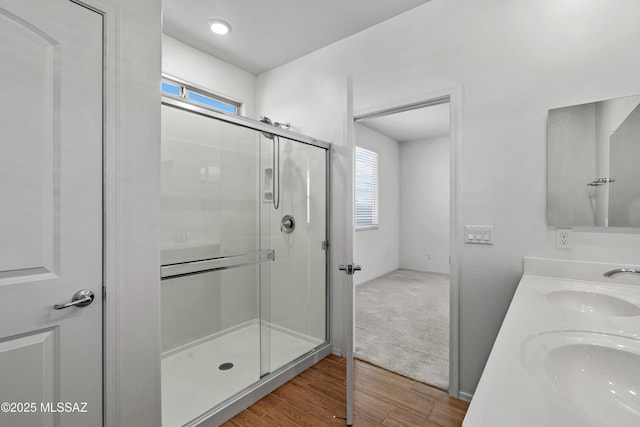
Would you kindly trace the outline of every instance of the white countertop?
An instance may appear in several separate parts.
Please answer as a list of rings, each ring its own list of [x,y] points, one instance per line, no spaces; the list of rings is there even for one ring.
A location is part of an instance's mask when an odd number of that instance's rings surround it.
[[[607,340],[619,340],[633,354],[627,360],[633,365],[629,376],[640,376],[640,368],[635,368],[636,355],[640,358],[640,307],[640,280],[639,275],[620,275],[610,279],[602,277],[602,273],[610,269],[630,266],[527,258],[525,262],[525,273],[522,277],[498,335],[464,421],[462,427],[527,427],[567,427],[640,425],[640,391],[625,383],[625,408],[619,409],[619,399],[599,399],[599,395],[590,393],[590,378],[586,378],[586,387],[570,382],[575,374],[562,372],[556,375],[546,356],[551,351],[562,346],[566,350],[570,344],[610,344]],[[583,312],[567,307],[563,296],[590,296],[595,293],[624,302],[620,310],[628,310],[623,317],[607,312],[607,305],[596,306],[594,312]],[[583,370],[576,375],[584,383],[586,375]],[[640,383],[640,377],[627,379],[633,384]],[[573,358],[561,362],[573,367]],[[616,390],[606,390],[615,395]]]

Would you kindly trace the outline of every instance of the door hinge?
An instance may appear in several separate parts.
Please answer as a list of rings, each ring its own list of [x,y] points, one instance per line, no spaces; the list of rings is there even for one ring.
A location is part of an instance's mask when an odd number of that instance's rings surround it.
[[[267,249],[266,256],[267,260],[274,261],[275,261],[275,250],[273,249],[269,249],[268,251]]]
[[[107,298],[107,294],[106,287],[103,286],[102,288],[103,300],[106,300]]]
[[[322,250],[327,251],[329,248],[329,242],[327,241],[323,241],[321,246]]]

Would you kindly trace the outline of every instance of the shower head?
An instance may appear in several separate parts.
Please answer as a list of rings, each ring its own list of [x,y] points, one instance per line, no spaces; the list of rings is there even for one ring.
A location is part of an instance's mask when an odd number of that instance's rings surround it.
[[[272,125],[273,124],[270,118],[265,116],[260,116],[260,117],[259,121],[264,123]]]
[[[273,125],[282,129],[288,130],[291,127],[289,122],[285,123],[274,122]]]
[[[291,126],[289,122],[283,123],[278,122],[274,122],[268,117],[264,116],[260,116],[260,122],[261,122],[283,129],[288,130]],[[274,139],[274,135],[271,133],[264,131],[262,131],[262,133],[266,138],[270,139]]]

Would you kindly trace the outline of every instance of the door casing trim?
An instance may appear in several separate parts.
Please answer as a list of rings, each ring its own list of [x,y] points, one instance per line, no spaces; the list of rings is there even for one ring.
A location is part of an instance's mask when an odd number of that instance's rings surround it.
[[[462,246],[460,242],[460,233],[461,215],[459,211],[460,184],[458,176],[458,168],[461,148],[460,142],[462,86],[459,84],[432,92],[417,95],[409,99],[397,100],[380,105],[370,107],[353,112],[354,121],[359,119],[370,118],[411,109],[434,105],[448,101],[450,106],[450,246],[450,318],[449,333],[450,337],[449,352],[449,395],[460,399],[459,360],[459,298],[460,262]]]

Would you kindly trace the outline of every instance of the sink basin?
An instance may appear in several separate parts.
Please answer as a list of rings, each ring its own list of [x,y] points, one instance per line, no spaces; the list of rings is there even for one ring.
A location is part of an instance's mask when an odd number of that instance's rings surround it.
[[[560,290],[547,293],[547,298],[555,304],[576,311],[604,316],[636,316],[640,315],[640,308],[636,305],[617,297],[600,293],[588,291],[570,290]]]
[[[613,335],[578,331],[574,332],[558,332],[539,335],[527,342],[524,353],[525,363],[530,371],[564,400],[569,402],[588,419],[596,420],[603,425],[622,426],[640,426],[640,341]]]

